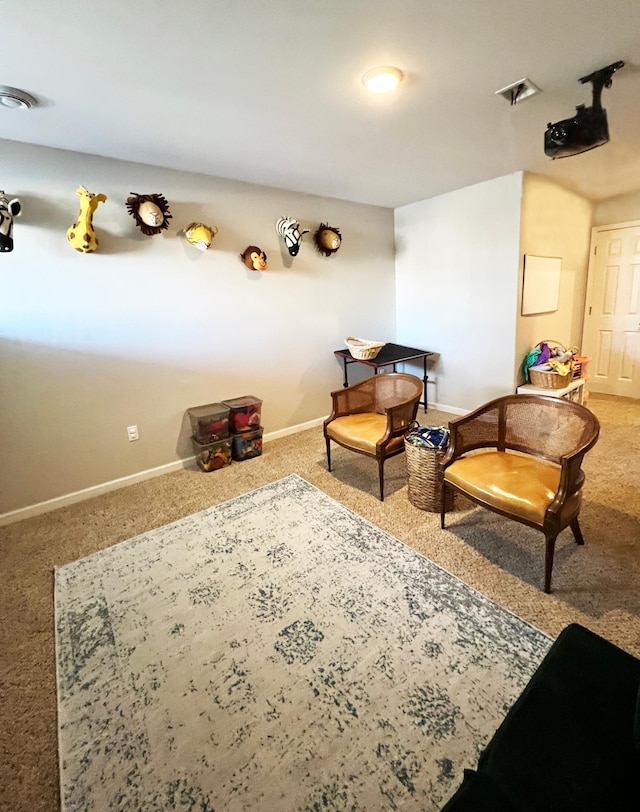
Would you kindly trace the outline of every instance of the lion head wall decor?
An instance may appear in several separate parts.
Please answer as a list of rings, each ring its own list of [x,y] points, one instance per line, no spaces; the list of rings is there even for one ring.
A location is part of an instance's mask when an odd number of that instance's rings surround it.
[[[267,260],[267,255],[257,246],[250,244],[240,256],[240,259],[247,268],[256,271],[264,271],[268,269]]]
[[[314,242],[317,249],[323,256],[327,257],[336,253],[341,246],[342,238],[340,231],[336,228],[322,222],[314,234]]]
[[[200,251],[205,251],[209,249],[215,236],[219,230],[216,227],[197,222],[193,222],[184,228],[183,231],[188,242]]]
[[[126,202],[128,211],[134,218],[136,224],[145,235],[149,236],[158,234],[163,230],[167,229],[169,225],[168,221],[172,216],[170,212],[168,202],[162,194],[143,194],[131,193]]]

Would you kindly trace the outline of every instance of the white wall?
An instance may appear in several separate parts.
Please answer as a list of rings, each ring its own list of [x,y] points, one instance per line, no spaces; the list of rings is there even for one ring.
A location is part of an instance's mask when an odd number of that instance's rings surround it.
[[[516,173],[397,209],[395,213],[396,259],[397,338],[399,343],[435,351],[439,356],[434,378],[438,381],[430,388],[429,399],[448,409],[467,411],[495,397],[514,391],[516,308],[518,277],[522,174]]]
[[[518,305],[517,352],[519,383],[524,381],[521,365],[528,352],[540,341],[551,339],[566,346],[581,349],[588,267],[592,212],[592,205],[590,201],[538,175],[526,173],[524,177],[518,302],[521,302],[523,276],[523,259],[526,254],[562,258],[558,304],[557,310],[547,313],[522,316]]]
[[[2,451],[0,514],[171,463],[191,455],[186,408],[248,393],[262,398],[265,434],[315,420],[329,413],[330,391],[342,385],[342,369],[333,354],[348,334],[395,340],[395,309],[393,211],[385,209],[0,140],[0,187],[23,202],[23,215],[14,222],[15,251],[0,256],[0,447]],[[307,235],[297,258],[291,260],[275,231],[274,222],[282,215],[293,216],[313,232],[322,220],[341,229],[344,243],[335,257],[322,258]],[[98,253],[78,254],[67,243],[65,233],[78,214],[78,185],[109,197],[97,210],[93,222],[101,243]],[[142,235],[124,206],[129,193],[163,193],[173,214],[169,230],[151,238]],[[197,252],[178,232],[194,219],[217,226],[219,231],[209,252]],[[237,257],[251,243],[267,252],[270,270],[261,274],[246,270]],[[128,443],[125,428],[133,423],[139,426],[140,441]]]

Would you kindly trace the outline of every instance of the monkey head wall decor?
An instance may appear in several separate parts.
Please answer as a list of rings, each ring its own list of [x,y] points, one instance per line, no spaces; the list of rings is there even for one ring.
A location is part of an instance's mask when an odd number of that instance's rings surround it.
[[[258,271],[264,271],[268,269],[267,260],[267,255],[257,246],[250,244],[240,256],[240,258],[244,265],[251,270]]]
[[[189,243],[199,250],[204,251],[208,250],[218,230],[215,226],[207,226],[201,223],[194,222],[184,228],[183,231]]]
[[[14,246],[13,235],[13,219],[21,214],[21,205],[18,198],[10,199],[0,189],[0,252],[8,252],[12,251]]]
[[[143,195],[132,193],[126,202],[128,211],[134,218],[136,224],[145,235],[149,236],[158,234],[169,226],[168,220],[172,218],[167,200],[160,194],[153,194]]]
[[[323,256],[328,257],[337,252],[341,245],[342,239],[339,229],[332,227],[322,222],[314,234],[314,241],[317,249]]]

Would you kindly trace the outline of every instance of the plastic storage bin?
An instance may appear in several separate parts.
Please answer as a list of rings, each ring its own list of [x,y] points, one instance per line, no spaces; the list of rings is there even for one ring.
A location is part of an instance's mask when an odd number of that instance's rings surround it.
[[[223,401],[223,405],[230,409],[229,421],[232,432],[236,433],[259,427],[261,423],[261,410],[262,400],[250,395],[245,396]]]
[[[262,445],[263,427],[257,427],[257,428],[238,433],[232,435],[232,458],[236,461],[241,461],[262,455]]]
[[[188,411],[193,437],[205,443],[209,443],[229,437],[230,433],[229,414],[230,408],[222,403],[213,403],[196,407],[189,408]]]
[[[232,442],[231,437],[208,443],[204,443],[192,436],[192,443],[198,465],[203,471],[208,472],[215,471],[232,463]]]

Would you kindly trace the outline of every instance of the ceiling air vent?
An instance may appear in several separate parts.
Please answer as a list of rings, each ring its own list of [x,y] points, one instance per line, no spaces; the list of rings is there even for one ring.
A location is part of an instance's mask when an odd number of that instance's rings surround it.
[[[538,87],[529,79],[524,78],[502,89],[495,91],[495,95],[503,96],[512,106],[532,96],[542,92],[542,90]]]

